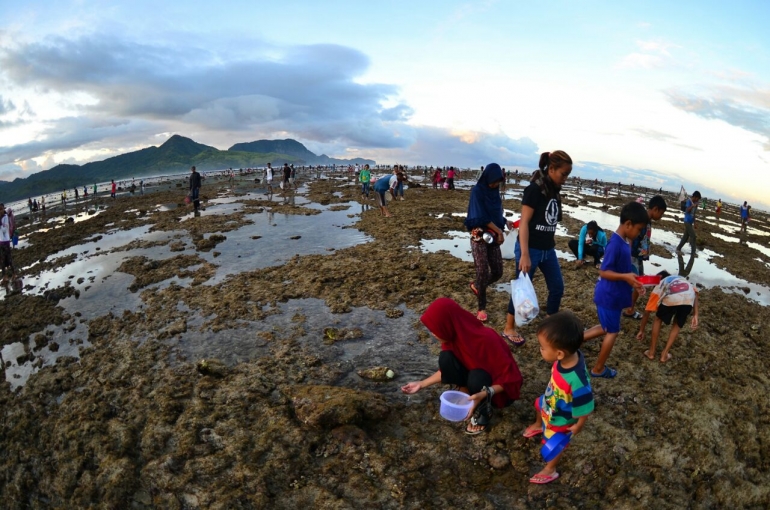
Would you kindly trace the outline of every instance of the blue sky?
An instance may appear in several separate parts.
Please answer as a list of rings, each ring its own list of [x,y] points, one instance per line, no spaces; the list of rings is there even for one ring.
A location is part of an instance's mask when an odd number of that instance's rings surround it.
[[[765,21],[770,19],[770,3],[758,1],[716,2],[483,1],[283,2],[106,1],[0,2],[0,179],[12,179],[65,162],[83,163],[158,144],[175,132],[223,149],[235,143],[265,138],[297,138],[315,152],[341,157],[367,156],[379,162],[479,166],[494,160],[505,166],[532,169],[540,151],[564,149],[574,158],[577,175],[632,175],[674,189],[681,183],[714,191],[730,201],[747,200],[768,209],[764,190],[770,189],[770,55]]]

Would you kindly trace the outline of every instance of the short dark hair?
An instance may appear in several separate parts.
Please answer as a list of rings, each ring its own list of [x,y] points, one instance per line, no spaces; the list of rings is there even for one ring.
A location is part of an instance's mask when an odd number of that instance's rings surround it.
[[[648,205],[648,209],[654,209],[656,208],[665,212],[667,209],[667,204],[664,198],[660,195],[654,195],[649,201]]]
[[[596,221],[592,220],[587,223],[587,230],[592,231],[598,232],[600,229]]]
[[[657,272],[657,276],[660,276],[662,280],[663,279],[666,278],[670,276],[670,274],[668,271],[664,270],[663,270],[658,273]]]
[[[647,224],[649,221],[649,216],[645,207],[641,204],[635,201],[633,201],[626,204],[622,209],[620,215],[620,223],[623,224],[630,220],[632,224]]]
[[[537,335],[543,335],[551,346],[557,349],[566,351],[571,354],[577,351],[583,343],[583,324],[577,316],[571,312],[567,311],[561,311],[545,318],[540,324],[537,330]]]
[[[699,191],[695,191],[692,196],[693,198],[697,198],[700,199],[701,197],[701,193]]]

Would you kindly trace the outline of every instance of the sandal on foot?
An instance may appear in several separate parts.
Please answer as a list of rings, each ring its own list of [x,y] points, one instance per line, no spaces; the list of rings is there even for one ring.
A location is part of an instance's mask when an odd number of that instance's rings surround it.
[[[469,422],[464,431],[466,435],[477,435],[482,433],[487,430],[487,424],[479,423],[474,415]],[[483,427],[476,430],[469,430],[469,427]]]
[[[509,335],[504,332],[500,333],[504,340],[515,347],[519,347],[523,346],[526,342],[526,340],[521,334],[517,333],[513,335]]]
[[[535,437],[542,434],[543,432],[542,428],[534,429],[527,428],[523,433],[523,437],[528,438],[530,438]]]
[[[639,320],[642,318],[642,314],[638,311],[634,311],[632,314],[628,314],[624,312],[622,313],[623,317],[630,318],[637,320]]]
[[[477,287],[476,289],[475,282],[470,282],[469,285],[470,289],[477,297],[479,294]]]
[[[466,435],[477,435],[488,430],[490,428],[492,412],[492,404],[489,390],[485,387],[481,391],[487,391],[487,396],[477,407],[472,416],[468,426],[467,425],[464,431]],[[472,426],[475,427],[484,427],[478,430],[472,431],[467,428]]]
[[[547,484],[552,482],[559,478],[559,472],[555,472],[549,475],[537,474],[530,478],[530,482],[534,484]]]
[[[617,375],[617,371],[609,367],[605,366],[604,370],[599,374],[594,373],[592,369],[590,373],[592,378],[605,378],[609,379],[613,378]]]
[[[482,322],[486,322],[488,320],[488,316],[486,312],[482,310],[483,311],[478,311],[476,316],[478,320]]]

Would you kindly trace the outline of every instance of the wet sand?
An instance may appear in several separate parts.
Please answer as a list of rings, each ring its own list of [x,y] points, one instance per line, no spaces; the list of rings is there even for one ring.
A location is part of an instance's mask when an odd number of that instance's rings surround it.
[[[466,286],[473,277],[472,263],[447,253],[421,250],[426,240],[445,240],[462,255],[468,240],[452,241],[452,232],[460,232],[469,192],[408,188],[405,201],[388,204],[395,217],[381,218],[373,200],[361,200],[359,187],[342,177],[306,182],[297,194],[267,196],[251,179],[230,189],[225,181],[208,180],[203,194],[205,209],[198,218],[183,203],[184,192],[173,182],[142,196],[122,196],[81,222],[22,226],[24,248],[14,252],[17,267],[24,267],[25,291],[0,300],[5,383],[1,388],[0,496],[7,508],[89,507],[126,508],[519,508],[540,507],[765,508],[770,502],[767,378],[761,354],[770,317],[763,290],[768,287],[768,217],[755,217],[747,235],[736,235],[737,210],[727,206],[718,225],[710,210],[698,224],[700,254],[690,266],[692,280],[701,286],[701,328],[684,328],[666,365],[642,356],[648,345],[634,339],[638,322],[626,318],[609,363],[620,372],[615,380],[594,380],[596,409],[560,464],[561,479],[547,486],[532,486],[527,479],[542,468],[538,442],[520,436],[535,414],[531,403],[546,387],[550,369],[540,356],[534,336],[537,321],[521,330],[530,341],[514,353],[525,379],[521,400],[496,414],[490,432],[472,438],[438,415],[439,385],[408,397],[397,390],[403,383],[429,375],[436,367],[438,347],[416,319],[436,297],[448,296],[475,311],[475,299]],[[589,326],[597,322],[592,296],[597,270],[560,260],[567,290],[561,307],[574,311]],[[630,196],[603,198],[569,189],[564,202],[580,218],[564,217],[564,233],[575,237],[586,213],[614,214]],[[655,264],[678,266],[672,245],[683,230],[674,198],[669,197],[670,210],[653,236]],[[514,277],[513,261],[507,261],[501,284],[489,292],[490,326],[501,330],[509,295],[502,284]],[[358,373],[384,366],[396,372],[393,380],[370,380]],[[518,211],[517,186],[510,185],[506,209]],[[598,340],[583,346],[589,363],[597,357]],[[557,236],[557,250],[568,252],[568,236]],[[544,282],[537,276],[534,285],[544,303]],[[724,268],[734,284],[718,286]]]

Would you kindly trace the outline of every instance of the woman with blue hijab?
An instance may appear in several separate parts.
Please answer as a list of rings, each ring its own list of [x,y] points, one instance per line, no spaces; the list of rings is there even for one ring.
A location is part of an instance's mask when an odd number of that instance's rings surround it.
[[[507,223],[503,215],[502,201],[499,188],[504,178],[501,166],[495,163],[491,163],[486,166],[478,180],[477,184],[472,188],[465,225],[471,233],[471,246],[476,272],[476,280],[470,283],[470,288],[478,298],[478,306],[477,319],[483,322],[487,320],[486,306],[487,302],[486,291],[488,286],[498,280],[503,275],[503,262],[500,246],[505,240],[503,230]]]

